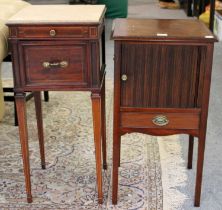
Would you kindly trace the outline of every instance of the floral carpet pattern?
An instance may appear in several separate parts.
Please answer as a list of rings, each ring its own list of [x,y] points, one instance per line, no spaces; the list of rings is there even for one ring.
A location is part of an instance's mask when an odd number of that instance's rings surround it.
[[[97,205],[97,193],[93,133],[90,93],[82,92],[50,92],[50,98],[49,102],[43,102],[43,111],[45,142],[46,162],[46,170],[41,169],[33,99],[27,103],[27,109],[31,173],[32,187],[33,203],[29,205],[26,201],[25,186],[24,181],[23,168],[18,135],[18,128],[12,125],[14,121],[13,103],[6,103],[6,115],[0,127],[0,209],[38,210],[42,209],[71,209],[75,210],[90,209],[132,209],[163,210],[163,193],[160,156],[158,142],[156,137],[151,137],[147,135],[137,134],[126,135],[122,137],[121,166],[119,172],[119,200],[116,206],[111,205],[112,180],[111,176],[112,164],[112,110],[113,98],[112,85],[108,81],[106,96],[106,102],[108,158],[108,170],[103,172],[103,183],[104,201],[103,205]]]

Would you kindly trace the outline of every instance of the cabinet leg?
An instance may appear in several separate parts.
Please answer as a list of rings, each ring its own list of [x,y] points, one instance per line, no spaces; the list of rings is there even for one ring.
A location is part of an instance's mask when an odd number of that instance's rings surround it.
[[[14,125],[17,126],[18,126],[18,119],[16,107],[16,103],[14,100]],[[14,96],[15,98],[15,93]]]
[[[192,169],[193,154],[193,149],[194,141],[194,137],[190,135],[189,136],[189,141],[188,156],[188,163],[187,167],[188,169]]]
[[[16,93],[15,97],[17,113],[19,126],[19,133],[20,137],[21,147],[23,162],[24,171],[26,187],[27,199],[28,203],[31,203],[32,201],[31,187],[30,172],[29,154],[28,137],[27,125],[26,112],[26,105],[25,94],[23,93]]]
[[[102,108],[101,115],[102,122],[101,126],[102,132],[102,145],[103,161],[103,169],[107,170],[107,161],[106,156],[107,158],[106,145],[106,104],[105,97],[106,99],[105,94],[105,80],[104,80],[102,88],[101,99],[101,104]]]
[[[44,98],[45,102],[48,102],[49,100],[49,92],[48,91],[44,91]]]
[[[119,134],[119,130],[116,128],[116,124],[114,127],[113,134],[113,181],[112,186],[113,184],[112,193],[112,202],[115,206],[117,204],[118,192],[118,169],[120,162],[120,140],[121,138]],[[114,122],[115,124],[115,119]]]
[[[118,174],[120,162],[120,149],[121,137],[119,129],[119,113],[114,111],[113,124],[113,181],[112,198],[112,202],[115,206],[117,204],[118,196]]]
[[[39,142],[40,151],[41,163],[42,169],[45,169],[45,158],[44,143],[44,139],[43,126],[42,111],[41,96],[41,92],[34,92],[35,108],[36,112],[37,126]]]
[[[118,166],[120,167],[121,161],[121,137],[119,137],[118,145],[119,143],[118,147],[119,151],[118,152],[119,158],[119,162]]]
[[[102,185],[102,176],[101,157],[101,126],[102,128],[101,123],[101,95],[97,93],[92,93],[91,97],[92,103],[93,120],[94,134],[95,149],[96,165],[97,180],[98,192],[98,203],[101,204],[102,204],[103,200]]]
[[[198,156],[197,165],[196,182],[195,197],[195,201],[194,205],[197,207],[201,206],[200,205],[201,190],[202,180],[203,169],[204,159],[205,143],[205,134],[200,136],[198,140]]]

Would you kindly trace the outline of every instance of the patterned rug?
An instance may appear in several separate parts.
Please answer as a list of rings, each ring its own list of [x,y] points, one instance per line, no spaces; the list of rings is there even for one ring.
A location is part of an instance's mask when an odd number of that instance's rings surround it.
[[[90,209],[132,209],[163,210],[178,209],[185,197],[178,192],[177,187],[181,186],[186,177],[183,177],[183,171],[179,174],[174,172],[176,166],[178,172],[184,162],[181,160],[175,161],[173,154],[181,152],[178,146],[167,147],[167,143],[171,142],[172,138],[164,141],[147,135],[137,134],[126,135],[122,137],[122,150],[121,165],[119,175],[120,180],[119,193],[119,201],[117,206],[111,206],[111,200],[112,184],[111,180],[112,160],[112,107],[113,101],[112,82],[108,81],[106,90],[107,120],[108,170],[103,172],[103,181],[104,201],[103,205],[97,206],[96,180],[92,119],[90,93],[82,92],[50,92],[50,98],[49,102],[43,102],[43,113],[45,140],[46,162],[46,170],[41,170],[33,99],[27,103],[27,109],[31,172],[33,203],[27,205],[26,200],[22,160],[20,150],[20,144],[18,136],[18,128],[12,125],[14,121],[13,103],[6,103],[6,114],[4,120],[0,125],[0,209],[20,209],[24,210],[47,209],[71,209],[75,210]],[[176,177],[180,177],[180,181],[176,181]],[[165,166],[161,168],[162,160]],[[159,146],[162,153],[161,156],[159,152]],[[167,187],[163,192],[163,186]]]

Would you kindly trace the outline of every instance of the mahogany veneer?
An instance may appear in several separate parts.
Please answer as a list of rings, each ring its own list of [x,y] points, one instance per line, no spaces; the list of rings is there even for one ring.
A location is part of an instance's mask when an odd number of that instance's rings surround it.
[[[196,20],[158,20],[136,19],[117,19],[114,23],[113,39],[115,40],[115,46],[114,105],[113,158],[113,189],[112,200],[113,204],[117,204],[118,182],[118,169],[120,162],[121,136],[127,133],[138,132],[153,135],[160,136],[176,134],[189,134],[188,168],[192,168],[193,145],[194,137],[198,137],[198,154],[196,184],[195,201],[195,206],[199,206],[200,202],[202,175],[208,110],[211,75],[213,51],[214,43],[216,39],[203,23]]]
[[[102,169],[101,165],[103,157],[103,168],[107,169],[106,158],[106,131],[105,108],[105,29],[104,22],[105,6],[61,6],[53,6],[30,6],[21,11],[9,20],[8,24],[10,33],[10,40],[13,58],[13,65],[15,88],[14,87],[17,110],[18,114],[19,130],[21,144],[27,195],[28,202],[32,202],[28,141],[28,137],[26,115],[25,92],[33,91],[34,93],[37,121],[41,160],[42,169],[45,169],[45,158],[41,98],[40,91],[50,90],[51,91],[76,91],[91,91],[94,133],[96,164],[96,168],[98,191],[98,202],[102,203],[103,199],[102,186]],[[94,19],[87,21],[87,14],[85,10],[92,14]],[[27,15],[33,12],[33,16]],[[95,10],[99,13],[94,14]]]

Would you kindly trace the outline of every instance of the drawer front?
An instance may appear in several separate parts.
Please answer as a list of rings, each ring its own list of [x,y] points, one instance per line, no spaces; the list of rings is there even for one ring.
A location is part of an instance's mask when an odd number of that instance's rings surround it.
[[[61,85],[63,86],[68,85],[84,87],[87,86],[87,67],[86,56],[87,44],[74,44],[66,45],[68,44],[55,45],[51,42],[41,42],[41,45],[36,44],[32,45],[27,43],[22,45],[22,49],[23,57],[26,60],[23,62],[25,66],[22,68],[24,72],[24,78],[22,78],[25,86],[31,86],[44,85],[48,86],[53,85]]]
[[[131,112],[122,112],[121,115],[121,127],[124,128],[153,128],[172,129],[198,129],[199,127],[199,113],[151,113]]]
[[[61,26],[51,26],[53,27],[45,26],[40,26],[36,27],[31,26],[27,27],[19,27],[18,29],[18,33],[20,38],[63,38],[81,38],[88,37],[89,33],[89,28],[87,27],[82,27],[74,26],[76,27],[70,26],[63,27]]]

